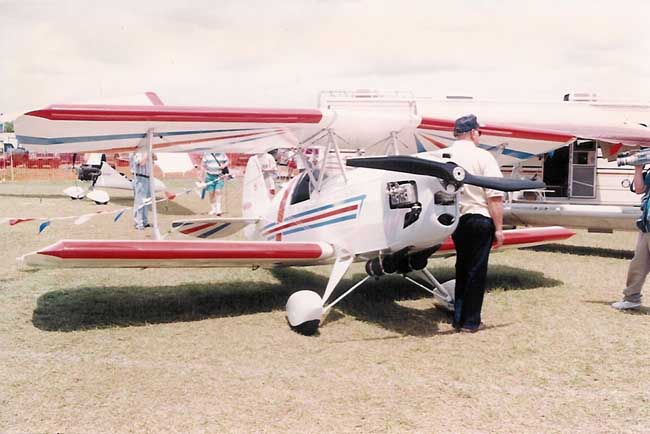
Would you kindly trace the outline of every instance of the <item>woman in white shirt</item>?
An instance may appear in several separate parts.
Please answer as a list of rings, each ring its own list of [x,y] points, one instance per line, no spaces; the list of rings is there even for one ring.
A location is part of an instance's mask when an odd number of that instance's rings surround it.
[[[224,186],[224,178],[229,172],[228,167],[229,161],[226,153],[217,153],[205,152],[201,162],[201,173],[200,178],[205,184],[205,190],[208,194],[211,206],[210,215],[220,216],[222,212],[221,208],[221,193]]]

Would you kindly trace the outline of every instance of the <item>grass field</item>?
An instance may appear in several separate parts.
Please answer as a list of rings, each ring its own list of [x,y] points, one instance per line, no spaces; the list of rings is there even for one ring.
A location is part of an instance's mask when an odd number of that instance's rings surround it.
[[[289,294],[298,289],[323,287],[329,270],[325,267],[272,270],[225,269],[207,270],[50,270],[34,272],[20,269],[14,258],[63,238],[124,238],[148,236],[132,230],[129,215],[114,224],[111,216],[99,216],[80,226],[70,221],[55,223],[38,236],[36,223],[0,226],[2,272],[0,276],[0,433],[166,433],[265,432],[570,433],[650,433],[650,308],[627,314],[615,311],[608,305],[619,298],[636,234],[578,234],[563,244],[499,253],[491,258],[484,317],[489,329],[476,334],[453,334],[447,313],[437,308],[429,296],[399,277],[368,283],[336,307],[315,337],[304,337],[288,330],[283,306]],[[118,193],[106,208],[61,197],[64,181],[0,184],[0,217],[76,215],[131,205],[131,197]],[[159,209],[163,228],[173,219],[207,211],[207,205],[194,196],[183,196]],[[429,269],[443,281],[453,276],[454,259],[430,260]],[[236,184],[228,191],[228,214],[239,214]],[[356,264],[341,288],[351,286],[364,272]]]

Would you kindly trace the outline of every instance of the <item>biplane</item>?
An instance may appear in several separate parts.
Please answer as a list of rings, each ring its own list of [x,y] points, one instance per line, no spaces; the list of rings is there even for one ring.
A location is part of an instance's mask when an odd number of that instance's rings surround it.
[[[269,196],[257,157],[250,158],[243,180],[242,217],[174,221],[179,232],[194,238],[167,240],[63,240],[21,258],[26,265],[42,267],[272,267],[332,264],[330,276],[324,292],[306,290],[293,293],[286,304],[289,326],[304,334],[315,334],[324,314],[371,277],[397,273],[429,292],[445,307],[453,307],[453,282],[440,283],[426,268],[429,257],[454,254],[450,236],[458,223],[460,191],[465,183],[506,191],[544,187],[539,181],[480,177],[469,174],[445,155],[444,149],[421,153],[419,135],[452,134],[454,119],[421,117],[415,110],[269,109],[151,106],[56,105],[24,114],[14,123],[21,143],[28,148],[60,152],[129,152],[143,145],[153,151],[180,152],[201,151],[258,153],[281,147],[296,148],[306,168],[273,196]],[[538,154],[570,142],[573,135],[495,124],[483,125],[481,140],[486,146],[497,146],[507,140],[509,149]],[[558,227],[506,230],[504,247],[520,247],[558,241],[572,236],[574,232]],[[367,275],[332,301],[333,292],[353,262],[365,262]],[[301,149],[321,147],[318,161],[307,161]],[[245,241],[219,239],[243,230]]]

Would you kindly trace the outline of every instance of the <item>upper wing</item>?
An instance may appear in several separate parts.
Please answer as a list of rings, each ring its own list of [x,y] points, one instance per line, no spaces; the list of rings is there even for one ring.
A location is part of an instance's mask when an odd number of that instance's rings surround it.
[[[481,126],[480,148],[498,153],[500,164],[512,164],[566,145],[576,139],[571,133],[550,131],[537,129],[495,124],[486,124]],[[442,149],[450,146],[457,139],[453,136],[454,120],[424,117],[414,134],[414,140],[419,151]]]
[[[145,106],[68,105],[54,105],[41,110],[32,111],[18,118],[14,124],[19,142],[31,150],[39,152],[127,152],[135,149],[152,130],[152,147],[159,152],[218,151],[222,152],[259,153],[275,148],[317,145],[324,145],[328,136],[338,142],[341,148],[364,150],[366,155],[409,154],[446,147],[452,140],[453,119],[423,118],[411,111],[383,111],[370,108],[358,109],[275,109]],[[538,130],[490,125],[485,128],[482,144],[488,149],[502,149],[504,154],[520,160],[562,146],[573,138],[570,134],[545,132]]]
[[[270,267],[278,265],[315,265],[325,263],[336,256],[334,249],[330,244],[318,242],[275,242],[253,241],[153,240],[134,241],[130,240],[62,240],[50,246],[20,258],[25,265],[36,267],[79,268],[145,268],[180,267],[184,268],[203,267]]]
[[[14,123],[18,141],[35,152],[126,152],[134,150],[145,138],[148,131],[152,131],[153,148],[162,152],[183,152],[213,150],[248,153],[264,152],[272,148],[271,143],[277,148],[295,146],[328,124],[328,120],[320,110],[261,109],[154,106],[66,105],[55,105],[20,116]]]

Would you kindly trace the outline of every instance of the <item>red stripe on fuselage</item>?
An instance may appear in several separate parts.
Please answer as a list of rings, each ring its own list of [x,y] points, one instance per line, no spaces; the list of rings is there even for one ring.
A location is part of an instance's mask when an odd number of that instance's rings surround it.
[[[319,110],[311,109],[296,110],[288,109],[222,108],[196,107],[146,106],[58,105],[30,112],[26,114],[51,120],[70,121],[117,121],[140,122],[190,122],[255,123],[300,123],[315,124],[321,121],[323,115]]]
[[[284,229],[312,221],[317,220],[346,212],[358,209],[358,205],[355,204],[347,207],[331,211],[299,220],[288,223],[287,224],[270,229],[265,235],[268,235],[278,231],[282,231]]]
[[[299,176],[296,176],[292,185],[286,188],[284,192],[278,209],[277,220],[278,224],[282,222],[284,217],[285,211],[286,202],[290,192],[294,187]],[[282,233],[278,233],[275,237],[275,241],[281,241],[282,237]]]

